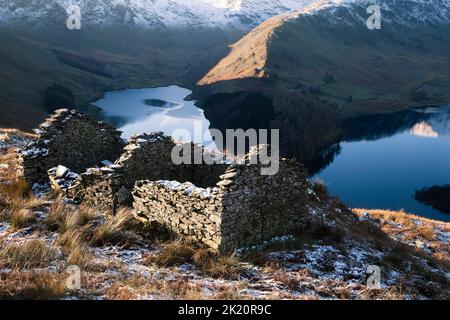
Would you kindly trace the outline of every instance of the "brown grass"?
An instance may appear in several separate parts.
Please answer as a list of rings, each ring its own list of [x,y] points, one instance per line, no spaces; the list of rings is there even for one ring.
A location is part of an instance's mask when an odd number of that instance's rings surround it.
[[[27,209],[17,209],[19,210],[14,210],[11,215],[10,222],[12,227],[16,229],[19,229],[31,226],[32,225],[36,222],[36,218],[35,214],[31,211]]]
[[[83,269],[87,268],[92,258],[92,254],[88,246],[83,239],[83,230],[79,229],[72,229],[59,236],[57,243],[63,249],[63,253],[67,255],[67,261],[68,265],[75,265]]]
[[[193,253],[192,260],[193,264],[202,270],[206,274],[214,278],[231,279],[239,279],[239,274],[240,276],[242,270],[239,266],[239,261],[235,257],[229,256],[222,256],[208,249],[200,248]]]
[[[1,264],[8,268],[17,269],[40,268],[49,266],[56,254],[54,249],[47,245],[46,241],[40,240],[30,240],[23,243],[2,244],[0,248],[0,258]]]
[[[149,257],[148,262],[153,263],[160,267],[167,267],[179,265],[185,263],[192,263],[192,258],[195,252],[193,247],[191,243],[187,243],[181,240],[178,240],[165,245],[164,245],[160,253],[155,256]]]
[[[416,229],[416,232],[419,237],[420,237],[429,241],[433,241],[436,239],[436,235],[434,229],[429,226],[421,226]]]
[[[278,282],[284,285],[288,290],[295,291],[301,291],[303,288],[303,286],[297,277],[283,271],[279,271],[274,274],[273,279]]]
[[[47,215],[45,223],[50,230],[54,231],[58,231],[62,234],[74,228],[84,226],[88,224],[102,215],[97,209],[90,207],[86,205],[82,205],[79,207],[75,207],[68,205],[66,205],[60,201],[54,201]]]
[[[81,226],[84,226],[100,217],[101,217],[101,212],[99,212],[96,208],[89,206],[85,204],[83,204],[78,208],[77,212],[78,218],[77,224]]]
[[[62,298],[65,294],[66,291],[65,286],[65,274],[56,274],[48,272],[37,272],[33,271],[29,272],[14,271],[4,275],[0,274],[1,281],[0,282],[0,300],[54,300]]]
[[[18,180],[16,181],[12,181],[8,183],[2,183],[0,186],[0,193],[6,198],[12,202],[13,201],[18,201],[22,200],[30,195],[31,190],[30,187],[26,181],[22,180]]]
[[[104,222],[104,223],[97,228],[92,236],[90,243],[93,245],[100,246],[108,244],[114,244],[123,243],[127,241],[127,239],[125,231],[126,229],[134,219],[131,211],[127,208],[120,208],[116,214],[116,215],[108,217]]]
[[[192,242],[188,242],[181,240],[177,240],[163,245],[159,253],[148,256],[146,260],[147,264],[155,264],[159,267],[170,267],[188,263],[193,265],[200,269],[205,274],[213,278],[230,279],[238,279],[242,271],[239,265],[239,261],[235,258],[231,256],[224,256],[217,253],[210,249],[202,247],[196,247]]]
[[[78,224],[78,218],[74,211],[70,209],[67,205],[65,205],[59,201],[54,201],[47,215],[45,222],[46,226],[52,231],[59,231],[60,233],[64,233],[72,228]]]

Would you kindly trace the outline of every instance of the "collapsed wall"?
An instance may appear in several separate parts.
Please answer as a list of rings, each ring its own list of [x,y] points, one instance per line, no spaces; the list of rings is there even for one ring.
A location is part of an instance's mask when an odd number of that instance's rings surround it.
[[[171,157],[172,151],[176,145],[172,138],[165,136],[161,131],[150,134],[134,135],[123,149],[123,153],[116,161],[97,168],[91,168],[79,175],[74,174],[68,168],[52,169],[48,172],[52,187],[55,191],[63,193],[68,198],[80,202],[84,202],[99,207],[115,209],[120,206],[133,204],[131,193],[136,182],[143,179],[154,181],[163,179],[184,182],[190,181],[200,186],[205,186],[216,184],[219,176],[228,167],[224,165],[209,166],[205,164],[198,165],[190,164],[174,164]],[[190,143],[186,146],[191,149],[192,158],[196,150],[202,153],[203,149]]]
[[[89,167],[97,165],[104,160],[115,160],[123,148],[124,143],[120,136],[120,131],[102,122],[91,119],[84,115],[73,110],[63,109],[58,110],[36,129],[35,132],[38,136],[34,141],[20,151],[18,155],[19,161],[19,168],[24,179],[32,185],[35,183],[44,183],[48,182],[48,170],[57,165],[63,165],[78,173],[85,171]]]
[[[260,174],[261,167],[257,165],[232,165],[220,176],[220,180],[216,185],[206,189],[197,187],[191,183],[184,184],[174,181],[141,181],[137,182],[133,192],[134,204],[139,219],[146,221],[155,221],[165,226],[174,232],[187,236],[204,243],[215,250],[227,252],[240,248],[259,244],[274,237],[287,234],[305,222],[306,194],[307,175],[302,165],[290,160],[281,160],[278,174],[270,176],[264,176]]]
[[[290,160],[280,160],[278,174],[262,175],[263,165],[253,165],[252,158],[264,155],[263,150],[273,150],[265,145],[254,147],[246,157],[247,164],[217,164],[196,163],[196,154],[203,155],[203,148],[192,144],[177,144],[169,137],[160,132],[133,136],[125,147],[118,131],[100,122],[92,120],[77,112],[61,109],[48,119],[37,132],[39,138],[19,153],[24,177],[32,183],[49,180],[53,189],[69,199],[90,204],[96,207],[114,209],[124,205],[134,205],[137,219],[147,222],[154,221],[181,235],[187,236],[201,242],[218,251],[229,252],[241,247],[256,245],[280,235],[285,235],[305,222],[307,174],[302,165]],[[188,156],[191,164],[177,164],[172,158],[174,150]]]

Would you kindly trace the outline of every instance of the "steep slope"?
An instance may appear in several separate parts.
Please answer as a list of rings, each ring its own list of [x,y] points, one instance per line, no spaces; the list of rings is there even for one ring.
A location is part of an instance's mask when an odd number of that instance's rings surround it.
[[[46,101],[51,100],[51,105],[67,101],[84,109],[91,109],[88,103],[99,97],[105,90],[173,84],[192,87],[198,79],[210,69],[220,57],[226,54],[227,46],[241,37],[243,33],[269,17],[300,8],[310,0],[141,0],[83,0],[75,2],[81,7],[81,31],[68,31],[66,25],[68,6],[74,2],[67,0],[14,0],[0,0],[0,120],[0,126],[13,127],[29,130],[43,119],[49,110]],[[69,98],[59,99],[59,94],[48,96],[48,89],[56,85],[69,94]]]
[[[251,77],[263,77],[267,60],[269,42],[272,34],[276,28],[280,27],[290,16],[277,16],[266,21],[252,31],[240,40],[231,46],[231,52],[210,71],[197,83],[200,85],[212,84],[220,81],[241,79]]]
[[[220,255],[203,246],[172,236],[153,224],[142,226],[133,216],[133,209],[120,208],[116,214],[86,204],[78,205],[65,202],[45,187],[34,188],[32,193],[17,177],[17,160],[13,150],[31,141],[29,135],[9,130],[0,130],[0,149],[10,150],[0,154],[0,272],[1,278],[0,299],[69,299],[74,300],[121,299],[153,300],[164,299],[243,299],[248,300],[261,299],[353,299],[357,300],[366,299],[450,299],[450,255],[448,248],[450,237],[450,224],[426,219],[400,212],[357,210],[353,212],[338,200],[328,195],[323,185],[311,183],[308,187],[307,211],[308,222],[295,233],[274,238],[260,246],[238,250],[232,255]],[[67,265],[77,265],[83,268],[82,291],[66,290]],[[381,288],[368,286],[368,279],[371,274],[368,266],[379,266],[381,273]]]
[[[191,30],[177,31],[165,29],[159,29],[155,32],[130,28],[106,28],[92,32],[72,32],[64,29],[55,31],[48,28],[34,31],[24,28],[0,28],[0,127],[15,127],[29,131],[45,118],[47,113],[52,111],[53,103],[47,104],[47,100],[55,100],[55,96],[47,90],[55,85],[61,86],[73,94],[75,103],[84,110],[95,111],[88,103],[101,97],[105,90],[160,86],[174,84],[189,87],[223,54],[227,44],[235,40],[239,35],[228,31]]]
[[[301,91],[330,105],[336,105],[343,116],[352,116],[371,113],[394,111],[416,106],[444,104],[450,100],[450,63],[448,59],[450,48],[450,0],[418,1],[395,0],[381,1],[350,0],[346,1],[337,0],[332,1],[316,1],[297,12],[268,20],[231,47],[231,52],[199,81],[200,85],[215,85],[214,92],[241,90],[240,82],[221,84],[217,83],[246,78],[263,78],[260,84],[289,91]],[[365,24],[368,18],[367,7],[372,4],[379,4],[382,13],[381,30],[369,30]]]

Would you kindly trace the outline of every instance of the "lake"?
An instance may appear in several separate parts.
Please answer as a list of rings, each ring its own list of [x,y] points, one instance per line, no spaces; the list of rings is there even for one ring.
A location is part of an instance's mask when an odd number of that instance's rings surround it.
[[[338,196],[349,205],[353,207],[403,210],[439,220],[450,221],[450,215],[441,213],[416,201],[413,196],[417,190],[435,185],[443,185],[450,184],[450,106],[439,108],[429,108],[420,110],[403,112],[392,115],[375,116],[352,120],[346,124],[346,138],[334,148],[339,150],[331,163],[313,177],[324,181],[332,193]]]
[[[450,106],[401,112],[389,115],[364,117],[346,121],[343,128],[344,134],[340,141],[319,152],[326,155],[326,161],[317,158],[312,179],[321,179],[326,183],[331,193],[339,197],[351,207],[403,210],[431,218],[450,222],[450,217],[416,201],[414,195],[416,191],[426,187],[450,184]],[[205,117],[204,111],[196,106],[196,102],[186,98],[192,94],[190,90],[174,86],[145,89],[135,89],[107,92],[103,98],[93,104],[101,109],[100,118],[123,131],[124,139],[136,133],[161,131],[179,140],[201,143],[211,146],[212,140],[207,131],[211,124]],[[173,132],[181,128],[187,129],[187,133]]]
[[[188,142],[193,141],[197,143],[201,143],[208,144],[212,143],[212,138],[209,134],[208,130],[210,123],[205,117],[203,110],[196,107],[195,101],[189,101],[187,98],[191,95],[192,91],[176,86],[142,89],[129,89],[121,91],[115,91],[107,92],[102,99],[92,103],[95,106],[101,109],[100,118],[106,122],[118,128],[123,132],[123,137],[128,138],[137,133],[149,133],[155,131],[160,131],[172,136],[178,140]],[[186,129],[187,133],[180,132],[179,129]]]

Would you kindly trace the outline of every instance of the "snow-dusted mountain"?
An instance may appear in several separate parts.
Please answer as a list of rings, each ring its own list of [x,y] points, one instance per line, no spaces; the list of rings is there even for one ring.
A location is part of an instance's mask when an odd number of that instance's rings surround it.
[[[35,24],[39,25],[61,20],[66,17],[66,9],[71,5],[77,5],[81,7],[82,23],[89,25],[111,25],[118,24],[135,25],[143,27],[163,26],[168,27],[178,26],[209,27],[233,27],[243,29],[250,28],[275,15],[297,10],[314,1],[312,0],[0,0],[0,22],[18,24]]]
[[[365,23],[369,14],[367,10],[369,6],[376,5],[380,7],[383,21],[388,24],[411,24],[419,22],[426,22],[441,23],[450,21],[450,0],[317,0],[312,1],[298,12],[298,15],[319,15],[323,17],[327,17],[331,22],[339,23],[343,22],[349,24],[355,21]]]
[[[314,1],[297,11],[268,19],[231,46],[231,50],[197,83],[203,86],[202,95],[241,92],[244,84],[251,90],[257,89],[299,91],[338,107],[341,114],[347,117],[368,114],[397,111],[413,107],[447,104],[450,100],[450,65],[448,57],[450,50],[450,0],[332,0],[328,1]],[[368,8],[372,5],[379,5],[381,13],[381,29],[368,29],[368,21],[372,13]]]

